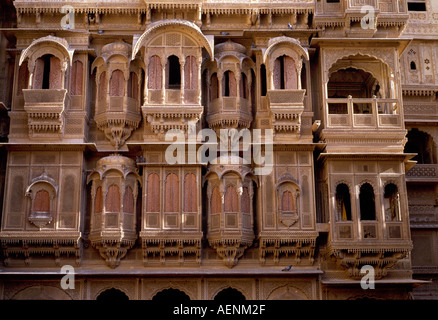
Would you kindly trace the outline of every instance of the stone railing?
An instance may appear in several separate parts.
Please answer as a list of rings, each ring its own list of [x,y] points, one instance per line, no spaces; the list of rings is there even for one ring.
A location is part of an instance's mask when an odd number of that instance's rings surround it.
[[[327,128],[370,128],[374,129],[379,128],[386,128],[395,129],[403,127],[402,119],[398,109],[398,100],[394,99],[360,98],[347,98],[343,99],[335,98],[329,98],[327,101],[327,115],[328,119]]]
[[[407,180],[419,180],[423,181],[434,180],[438,180],[438,165],[436,164],[415,164],[406,174]]]

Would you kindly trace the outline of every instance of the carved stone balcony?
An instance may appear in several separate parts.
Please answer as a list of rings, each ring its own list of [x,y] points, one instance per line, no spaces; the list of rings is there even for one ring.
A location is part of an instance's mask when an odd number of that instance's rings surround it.
[[[210,128],[214,129],[227,128],[247,128],[250,126],[252,119],[251,106],[249,100],[239,97],[223,97],[221,98],[215,99],[209,103],[209,109],[207,117],[207,121]]]
[[[273,128],[276,133],[295,133],[299,134],[301,129],[301,115],[304,109],[304,95],[307,90],[290,90],[282,89],[280,90],[268,90],[267,94],[268,104],[273,116]]]
[[[362,221],[358,222],[348,221],[339,221],[334,224],[328,247],[328,254],[337,259],[338,263],[344,268],[350,278],[359,279],[364,275],[359,272],[364,265],[370,265],[374,267],[376,280],[386,276],[390,268],[394,266],[397,262],[406,257],[412,249],[412,244],[406,231],[406,226],[400,221],[387,221],[382,225],[376,221]]]
[[[63,133],[64,127],[64,113],[65,107],[68,102],[67,89],[23,89],[23,94],[25,103],[24,108],[28,116],[28,125],[29,135],[31,138],[60,139]]]
[[[137,128],[141,120],[141,115],[139,111],[139,102],[135,99],[124,96],[111,96],[106,100],[100,100],[98,103],[98,111],[95,118],[96,123],[99,129],[103,131],[113,146],[117,149],[125,143],[125,142],[130,136],[133,130]]]
[[[406,174],[406,181],[409,182],[438,182],[438,165],[436,164],[415,164]]]

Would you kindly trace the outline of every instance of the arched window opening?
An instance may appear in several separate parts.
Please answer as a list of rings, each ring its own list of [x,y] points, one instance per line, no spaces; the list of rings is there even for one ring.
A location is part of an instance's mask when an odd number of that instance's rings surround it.
[[[110,83],[110,96],[124,96],[125,94],[125,81],[123,72],[118,69],[113,71],[111,76]]]
[[[101,301],[115,301],[113,302],[128,301],[129,299],[129,297],[123,292],[117,289],[113,288],[106,290],[99,294],[99,295],[96,299],[96,300]]]
[[[133,191],[131,187],[127,186],[125,189],[123,204],[123,209],[125,213],[133,214],[134,212],[134,198]]]
[[[185,176],[184,183],[184,211],[187,212],[197,212],[197,192],[196,177],[194,174],[190,173]]]
[[[100,187],[98,187],[96,191],[94,203],[94,213],[102,213],[103,209],[103,203],[102,188]]]
[[[235,76],[233,72],[229,70],[228,70],[224,73],[223,80],[223,96],[226,97],[236,97],[237,95],[236,88],[237,90],[236,80]]]
[[[167,88],[168,89],[180,89],[181,87],[181,74],[179,58],[174,55],[172,55],[168,57],[166,66]]]
[[[99,81],[98,98],[100,100],[105,100],[107,93],[106,73],[107,72],[102,72],[99,77]]]
[[[244,187],[243,190],[241,197],[241,212],[246,213],[250,213],[250,199],[249,195],[248,188]]]
[[[296,211],[296,207],[295,200],[291,191],[284,191],[282,194],[282,203],[281,201],[282,207],[282,212],[285,213],[293,213]]]
[[[33,89],[61,89],[61,65],[60,60],[56,57],[50,54],[46,54],[39,58],[35,62],[35,66],[33,78]]]
[[[408,132],[407,137],[408,140],[405,146],[404,153],[414,153],[418,154],[411,160],[415,160],[419,164],[436,164],[436,151],[435,144],[432,137],[427,133],[420,131],[415,127]]]
[[[245,296],[238,290],[230,287],[221,291],[214,297],[214,301],[228,301],[239,302],[244,301],[246,300]]]
[[[397,186],[392,183],[390,183],[385,186],[384,193],[384,200],[385,220],[388,221],[399,221],[401,220],[400,213],[400,197]]]
[[[187,294],[180,290],[169,288],[171,289],[166,289],[159,292],[151,299],[154,301],[161,301],[166,302],[173,301],[188,301],[191,299],[190,298]]]
[[[411,61],[410,64],[410,69],[412,70],[416,70],[417,68],[416,67],[416,63],[413,61]]]
[[[221,213],[222,211],[222,204],[220,192],[218,187],[214,187],[212,191],[212,194],[210,202],[211,202],[210,207],[211,205],[211,212],[212,214]]]
[[[359,200],[360,202],[360,210],[361,220],[376,220],[375,203],[375,196],[373,188],[369,183],[364,183],[360,188]]]
[[[83,64],[81,61],[77,60],[73,63],[72,67],[71,84],[71,95],[82,95],[83,77]]]
[[[238,197],[237,192],[235,186],[234,186],[229,185],[226,189],[224,203],[224,211],[227,212],[238,212]]]
[[[210,101],[214,101],[213,100],[218,98],[218,80],[217,73],[213,73],[210,80]]]
[[[306,69],[306,65],[303,61],[302,65],[301,74],[301,89],[306,89],[306,95],[308,94],[307,89],[307,76]]]
[[[33,212],[36,213],[49,213],[50,211],[50,196],[48,191],[44,190],[39,190],[36,194],[33,204]]]
[[[185,61],[184,70],[184,89],[189,90],[196,90],[198,86],[198,70],[196,60],[197,59],[193,56],[188,56]]]
[[[244,72],[241,73],[240,84],[240,97],[244,99],[247,99],[248,97],[248,91],[247,78]]]
[[[120,212],[120,198],[119,187],[116,185],[111,185],[108,189],[107,195],[106,198],[106,211],[109,212],[114,212],[112,213]]]
[[[130,72],[130,75],[128,83],[128,96],[129,98],[138,99],[138,78],[136,73],[134,72]]]
[[[260,68],[260,72],[261,82],[260,80],[261,88],[261,96],[266,96],[267,92],[267,79],[266,68],[264,64],[261,64]]]
[[[274,62],[273,78],[274,82],[274,89],[298,89],[297,77],[297,73],[296,66],[294,60],[290,57],[284,55],[277,58]]]
[[[147,190],[146,207],[146,211],[149,212],[159,212],[160,210],[160,183],[158,174],[154,173],[152,173],[148,175],[147,182]]]
[[[378,81],[371,73],[355,68],[347,68],[333,72],[330,76],[327,86],[328,94],[328,98],[348,98],[348,96],[355,98],[371,98],[375,95],[377,97],[382,97],[382,93],[380,91],[380,85],[376,85]],[[372,104],[367,102],[365,103],[360,103],[354,102],[353,107],[354,114],[368,114],[372,113]],[[347,103],[343,102],[344,103],[329,103],[329,114],[348,114]]]
[[[160,58],[155,55],[150,57],[149,61],[148,70],[148,89],[156,90],[160,90],[162,87],[162,67]]]
[[[338,221],[349,221],[352,219],[351,216],[351,204],[349,187],[345,184],[341,184],[337,185],[336,190],[336,207],[337,217]]]
[[[176,174],[172,173],[167,175],[165,183],[165,212],[178,212],[179,210],[179,184],[178,177]]]

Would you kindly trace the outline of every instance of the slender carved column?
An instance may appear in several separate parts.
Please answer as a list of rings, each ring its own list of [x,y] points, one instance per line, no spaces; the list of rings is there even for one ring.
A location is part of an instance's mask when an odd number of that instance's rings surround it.
[[[180,62],[180,75],[181,79],[180,94],[180,103],[183,104],[184,104],[185,83],[185,59],[181,59]]]

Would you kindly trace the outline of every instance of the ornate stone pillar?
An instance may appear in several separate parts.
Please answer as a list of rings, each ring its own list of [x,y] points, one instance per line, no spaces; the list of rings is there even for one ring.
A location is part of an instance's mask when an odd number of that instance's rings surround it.
[[[181,79],[180,94],[180,103],[183,104],[184,104],[185,83],[185,59],[181,59],[180,62],[180,75]]]

